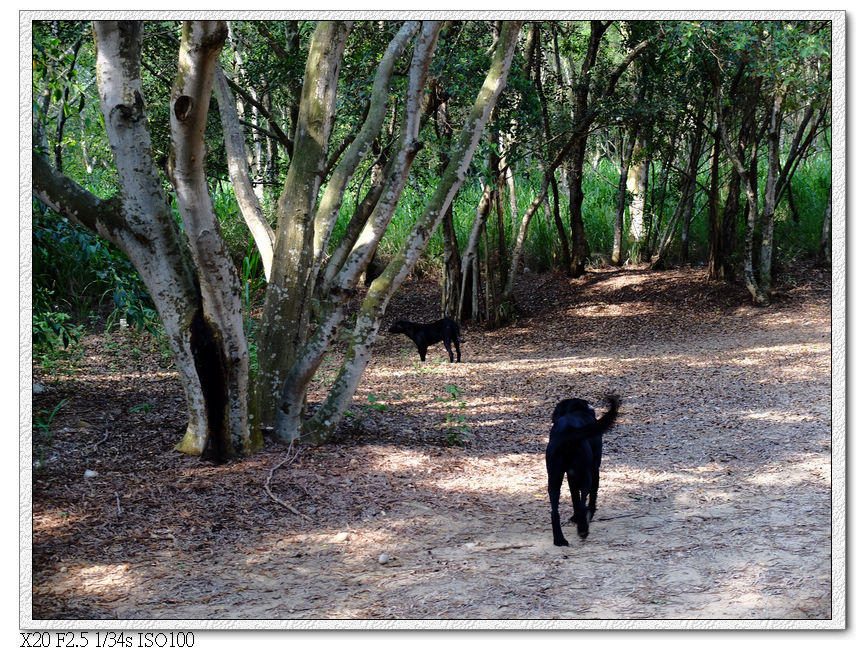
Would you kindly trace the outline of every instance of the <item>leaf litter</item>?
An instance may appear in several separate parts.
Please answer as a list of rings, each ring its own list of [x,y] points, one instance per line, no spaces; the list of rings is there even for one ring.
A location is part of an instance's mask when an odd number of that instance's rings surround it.
[[[439,286],[429,279],[413,279],[393,300],[351,411],[331,442],[318,448],[299,447],[290,463],[284,447],[268,441],[259,453],[218,468],[172,451],[185,425],[183,394],[163,347],[149,335],[127,331],[85,337],[79,352],[48,368],[34,365],[34,380],[48,389],[33,396],[34,415],[49,413],[63,399],[48,428],[36,428],[33,446],[33,619],[825,619],[831,617],[831,504],[830,295],[827,274],[815,269],[777,292],[770,308],[751,307],[740,287],[707,281],[697,268],[654,272],[630,268],[593,270],[580,279],[525,273],[518,284],[519,320],[495,331],[464,324],[463,364],[449,364],[443,347],[421,364],[409,339],[383,333],[393,319],[428,321],[437,318]],[[621,415],[606,437],[597,515],[585,542],[567,525],[570,547],[552,546],[543,455],[552,407],[561,398],[580,396],[601,407],[608,389],[623,396]],[[320,400],[339,360],[334,354],[318,374],[309,402]],[[298,516],[269,496],[264,487],[302,514]]]

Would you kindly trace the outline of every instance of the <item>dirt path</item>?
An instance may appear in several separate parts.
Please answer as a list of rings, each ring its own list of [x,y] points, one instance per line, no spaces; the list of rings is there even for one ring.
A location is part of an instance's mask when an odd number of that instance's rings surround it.
[[[431,351],[423,365],[406,337],[382,336],[348,421],[332,444],[302,451],[273,475],[272,491],[311,519],[297,517],[268,498],[261,489],[270,468],[285,458],[286,449],[269,443],[262,453],[224,467],[208,466],[170,451],[184,422],[181,395],[171,371],[154,372],[155,363],[165,363],[158,346],[134,335],[90,338],[80,359],[36,375],[49,391],[34,397],[34,408],[46,412],[69,397],[52,422],[52,441],[37,431],[34,479],[33,617],[40,618],[200,619],[385,618],[412,619],[821,619],[830,618],[830,298],[825,279],[780,294],[771,309],[750,308],[736,289],[703,281],[698,271],[641,272],[601,270],[575,281],[558,276],[527,276],[518,297],[528,316],[497,332],[467,327],[462,364],[446,364],[443,350]],[[622,414],[605,440],[598,513],[585,542],[571,523],[564,528],[571,547],[552,545],[543,457],[551,410],[558,399],[577,395],[597,403],[609,388],[623,396]],[[436,315],[436,285],[416,281],[391,304],[388,319],[430,320]],[[565,487],[561,513],[571,516]]]

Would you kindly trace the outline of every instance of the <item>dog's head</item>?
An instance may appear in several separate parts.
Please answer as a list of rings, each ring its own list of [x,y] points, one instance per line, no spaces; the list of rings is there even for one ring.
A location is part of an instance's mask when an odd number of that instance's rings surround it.
[[[394,323],[388,331],[391,333],[408,333],[408,321],[403,320],[399,320]]]

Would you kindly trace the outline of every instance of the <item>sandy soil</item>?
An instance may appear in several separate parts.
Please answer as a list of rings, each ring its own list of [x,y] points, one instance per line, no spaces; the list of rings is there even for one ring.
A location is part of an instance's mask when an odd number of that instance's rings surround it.
[[[431,349],[424,364],[406,337],[382,335],[346,423],[326,446],[288,450],[270,442],[252,457],[217,468],[171,451],[185,422],[182,395],[163,348],[149,336],[127,332],[88,337],[79,351],[33,374],[48,390],[33,397],[39,423],[65,398],[48,428],[34,431],[33,514],[33,619],[826,619],[831,617],[830,295],[827,275],[811,275],[808,284],[785,287],[766,310],[751,307],[741,288],[706,282],[698,270],[654,272],[601,269],[575,281],[556,275],[523,277],[518,297],[524,316],[500,331],[465,326],[462,364],[448,364],[443,349]],[[564,528],[572,546],[553,546],[543,456],[552,408],[560,398],[580,396],[596,403],[612,388],[623,397],[622,413],[606,438],[598,511],[588,539],[580,540],[572,523]],[[392,302],[387,319],[433,320],[439,305],[436,283],[415,280]],[[292,514],[262,489],[272,467],[289,458],[271,478],[272,493],[304,515]],[[335,356],[321,371],[313,402],[339,361]],[[562,515],[571,516],[567,487],[563,488]]]

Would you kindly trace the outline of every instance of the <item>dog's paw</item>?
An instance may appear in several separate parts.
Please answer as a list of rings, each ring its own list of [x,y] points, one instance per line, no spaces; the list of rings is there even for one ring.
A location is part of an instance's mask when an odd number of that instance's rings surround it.
[[[565,538],[560,538],[562,539],[558,539],[554,540],[554,545],[559,546],[569,546],[569,544]]]

